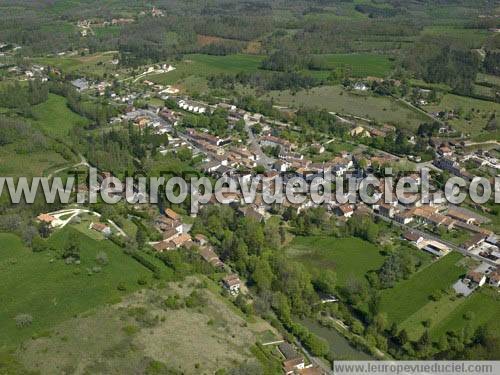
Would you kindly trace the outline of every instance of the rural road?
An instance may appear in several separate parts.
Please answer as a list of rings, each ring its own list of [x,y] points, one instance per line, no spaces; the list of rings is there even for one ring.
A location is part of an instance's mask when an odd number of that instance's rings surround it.
[[[90,166],[87,161],[83,155],[79,154],[79,156],[81,160],[80,162],[74,165],[61,168],[56,170],[48,175],[48,179],[51,179],[53,176],[58,174],[68,169],[72,168],[76,168],[81,166],[90,167]]]

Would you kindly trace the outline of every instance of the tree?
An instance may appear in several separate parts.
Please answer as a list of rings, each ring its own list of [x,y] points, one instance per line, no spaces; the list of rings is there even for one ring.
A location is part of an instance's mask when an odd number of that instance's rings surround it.
[[[39,227],[38,229],[39,233],[42,238],[48,238],[50,234],[50,227],[48,223],[44,222],[42,222]]]
[[[407,331],[404,329],[403,329],[399,332],[398,339],[399,343],[401,346],[407,344],[405,343],[409,342],[409,339]]]
[[[33,239],[32,244],[32,248],[33,252],[40,252],[44,251],[48,249],[48,246],[45,240],[38,236],[37,236]]]
[[[35,227],[31,226],[27,226],[29,227],[25,228],[22,234],[23,241],[27,244],[26,245],[31,247],[33,239],[38,236],[38,231]]]
[[[398,328],[396,323],[394,322],[393,322],[389,330],[389,335],[394,338],[396,338],[398,334]]]
[[[327,341],[323,339],[312,333],[309,333],[304,340],[303,344],[307,349],[311,351],[311,353],[315,356],[325,356],[329,351],[329,345]]]
[[[147,238],[145,232],[139,228],[138,229],[136,233],[136,241],[138,248],[142,249],[145,246]]]
[[[351,329],[353,333],[360,335],[364,332],[364,327],[362,323],[358,320],[354,320],[353,324],[351,325]]]
[[[378,332],[382,332],[387,328],[388,324],[388,318],[386,313],[378,313],[375,317],[374,319],[374,323],[376,327]]]
[[[419,353],[421,357],[426,357],[428,353],[429,349],[431,345],[431,341],[430,336],[428,330],[425,330],[421,337],[419,339],[416,345],[416,348]]]
[[[255,268],[252,274],[252,280],[255,284],[258,290],[262,292],[263,291],[271,289],[271,285],[273,278],[273,273],[271,268],[268,262],[263,259],[259,258],[255,264]]]
[[[71,232],[69,238],[67,239],[62,258],[66,259],[70,258],[75,259],[80,259],[80,244],[78,236],[76,233]]]
[[[330,294],[334,293],[335,289],[336,281],[336,275],[334,271],[326,269],[318,273],[313,279],[313,284],[316,290],[323,293]]]
[[[490,118],[485,128],[485,130],[490,131],[496,131],[498,128],[496,117],[496,115],[497,114],[493,113]]]

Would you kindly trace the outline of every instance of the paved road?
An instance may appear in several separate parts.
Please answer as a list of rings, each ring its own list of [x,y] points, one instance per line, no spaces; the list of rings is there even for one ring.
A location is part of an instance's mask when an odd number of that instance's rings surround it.
[[[245,121],[245,129],[247,132],[250,142],[252,151],[256,153],[258,157],[257,163],[258,165],[262,165],[268,167],[274,164],[275,160],[264,153],[258,141],[255,137],[252,131],[251,126],[253,123],[248,121]]]

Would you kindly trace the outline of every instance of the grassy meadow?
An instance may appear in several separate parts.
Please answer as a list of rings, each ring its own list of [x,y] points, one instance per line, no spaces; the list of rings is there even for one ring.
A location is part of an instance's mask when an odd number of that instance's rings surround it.
[[[449,121],[452,126],[458,130],[465,133],[469,133],[474,137],[479,137],[488,136],[492,139],[500,139],[498,135],[483,130],[493,112],[500,113],[500,103],[495,103],[490,101],[482,100],[451,94],[445,94],[441,99],[439,103],[426,106],[425,109],[429,112],[448,111],[452,110],[459,113],[460,117]]]
[[[341,85],[336,86],[326,86],[318,87],[308,90],[304,90],[294,93],[287,91],[273,91],[269,93],[268,98],[273,98],[277,104],[281,105],[297,107],[312,107],[323,108],[329,111],[357,116],[373,120],[380,123],[389,123],[406,128],[416,130],[421,123],[429,120],[426,115],[413,111],[406,106],[390,98],[373,96],[366,94],[359,94],[345,90]]]
[[[0,234],[0,271],[3,275],[0,290],[2,301],[0,305],[0,324],[2,331],[0,338],[0,348],[16,345],[35,334],[49,330],[55,325],[75,315],[103,304],[118,301],[125,293],[138,289],[137,278],[150,278],[151,272],[131,258],[123,253],[121,249],[109,241],[97,241],[69,227],[52,235],[49,241],[49,246],[54,249],[39,253],[33,253],[24,246],[19,238],[11,234]],[[79,240],[81,260],[81,265],[66,265],[60,258],[60,253],[64,248],[70,234],[76,235]],[[101,272],[88,272],[97,265],[95,256],[101,251],[106,253],[110,263],[102,267]],[[33,318],[33,322],[29,327],[18,328],[14,320],[18,314],[30,314]],[[123,284],[127,291],[119,291],[117,287],[119,283]]]
[[[33,107],[33,113],[35,120],[34,124],[40,128],[45,133],[54,138],[61,139],[67,138],[74,126],[84,126],[90,121],[75,113],[68,108],[64,97],[53,94],[49,94],[49,99],[45,102],[37,105]]]
[[[500,327],[498,323],[498,318],[500,315],[500,297],[496,289],[487,287],[482,288],[466,298],[461,298],[464,300],[458,306],[435,325],[430,332],[432,337],[438,338],[443,334],[450,331],[457,331],[469,323],[473,330],[482,325],[486,325],[493,329],[496,335],[500,337]],[[468,321],[465,317],[466,313],[472,313],[474,317]]]
[[[56,166],[66,166],[68,161],[59,154],[53,151],[41,150],[39,151],[35,150],[29,153],[25,153],[19,152],[19,144],[13,144],[0,147],[0,176],[17,177],[23,176],[28,177],[42,176],[47,174],[48,170]]]
[[[57,152],[50,146],[50,142],[54,143],[58,142],[47,139],[42,142],[47,145],[39,148],[33,147],[25,147],[32,145],[27,145],[20,141],[0,147],[0,174],[4,176],[24,176],[29,177],[47,175],[52,171],[66,166],[76,161],[74,160],[66,160],[61,154]],[[32,107],[32,113],[34,118],[29,120],[32,125],[37,128],[44,134],[53,139],[65,141],[67,140],[74,126],[82,126],[88,123],[88,120],[71,111],[66,104],[66,99],[58,95],[50,94],[48,100],[45,102]]]
[[[368,271],[380,269],[385,257],[381,255],[378,247],[370,243],[357,238],[340,238],[312,236],[310,237],[296,237],[290,244],[287,250],[287,255],[300,262],[313,271],[321,270],[326,268],[335,271],[337,275],[337,281],[340,286],[345,285],[346,281],[352,276],[358,279],[363,279]]]
[[[466,272],[465,268],[458,264],[463,257],[461,254],[452,252],[414,274],[408,279],[398,283],[392,288],[383,291],[381,297],[381,311],[386,312],[391,322],[401,323],[406,319],[425,306],[430,301],[429,297],[434,291],[445,290],[451,287],[458,278]]]
[[[225,304],[227,300],[218,293],[213,292],[203,284],[202,279],[190,277],[181,282],[165,284],[156,289],[144,289],[124,297],[120,303],[100,307],[74,317],[55,326],[51,332],[25,343],[24,347],[16,352],[16,356],[23,365],[30,370],[48,374],[74,372],[78,368],[84,373],[167,373],[166,368],[188,374],[197,373],[214,373],[220,369],[226,369],[245,361],[254,361],[252,346],[263,337],[279,338],[268,323],[260,319],[254,323],[248,323]],[[201,296],[201,304],[188,307],[185,302],[194,291]],[[176,307],[169,307],[164,303],[169,297],[178,300]],[[46,352],[51,353],[51,361],[46,360]],[[79,357],[82,351],[87,354],[83,357]]]
[[[34,63],[53,66],[59,69],[65,73],[78,74],[84,76],[99,78],[103,77],[105,73],[111,70],[116,70],[115,66],[109,63],[113,59],[114,51],[110,51],[108,52],[104,52],[81,56],[77,55],[71,56],[61,56],[39,57],[33,59]]]

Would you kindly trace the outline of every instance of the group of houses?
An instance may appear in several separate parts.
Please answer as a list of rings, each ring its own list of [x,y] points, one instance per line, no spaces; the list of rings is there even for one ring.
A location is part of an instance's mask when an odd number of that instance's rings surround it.
[[[183,246],[190,246],[192,243],[192,239],[190,235],[184,232],[181,216],[170,208],[166,208],[164,214],[158,216],[155,220],[155,226],[158,231],[162,233],[162,240],[151,245],[156,251],[161,252],[173,250]]]
[[[324,372],[318,367],[310,363],[306,364],[304,356],[297,351],[293,345],[287,342],[284,342],[278,345],[278,350],[282,358],[282,368],[285,375],[320,375]]]
[[[485,263],[481,263],[474,268],[469,270],[462,279],[459,279],[454,285],[453,283],[453,288],[457,294],[467,296],[474,292],[477,289],[485,285],[490,285],[491,287],[500,288],[500,266],[495,267]]]
[[[38,80],[42,82],[47,82],[49,78],[48,77],[48,71],[46,67],[37,64],[33,64],[30,66],[17,66],[17,65],[9,67],[7,70],[9,74],[16,76],[19,81],[29,81]]]

